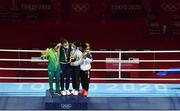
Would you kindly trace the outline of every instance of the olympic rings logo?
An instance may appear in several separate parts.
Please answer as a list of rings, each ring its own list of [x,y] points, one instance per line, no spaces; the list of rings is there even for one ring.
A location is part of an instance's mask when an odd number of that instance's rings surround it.
[[[180,10],[180,4],[178,3],[163,3],[162,5],[161,3],[161,8],[166,12],[176,12],[179,8]]]
[[[61,104],[61,108],[64,109],[69,109],[73,106],[70,104]]]
[[[80,13],[84,13],[88,11],[90,7],[90,4],[88,3],[73,3],[72,6],[72,8],[75,12]]]

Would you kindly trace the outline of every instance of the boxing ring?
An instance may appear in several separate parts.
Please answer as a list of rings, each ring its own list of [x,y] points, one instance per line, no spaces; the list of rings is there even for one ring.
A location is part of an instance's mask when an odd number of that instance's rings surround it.
[[[170,50],[152,51],[148,50],[144,51],[92,51],[93,57],[93,64],[100,64],[93,67],[91,71],[95,74],[91,79],[90,89],[88,97],[78,96],[66,96],[52,95],[47,92],[48,86],[47,79],[48,81],[47,72],[47,60],[40,60],[40,54],[41,50],[22,50],[0,49],[0,82],[0,109],[77,109],[75,108],[82,109],[180,109],[180,84],[178,84],[180,80],[178,76],[180,73],[180,50]],[[21,72],[23,74],[16,75]],[[22,63],[28,63],[26,64],[20,64]],[[162,64],[165,64],[162,68]],[[100,76],[104,74],[106,76]],[[70,90],[72,87],[70,84]],[[28,76],[24,75],[27,73]],[[3,63],[7,62],[7,64]]]

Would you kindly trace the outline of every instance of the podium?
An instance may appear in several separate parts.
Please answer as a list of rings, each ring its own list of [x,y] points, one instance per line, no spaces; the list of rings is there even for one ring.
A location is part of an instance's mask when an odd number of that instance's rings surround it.
[[[73,95],[67,96],[62,96],[59,94],[53,93],[49,93],[48,89],[46,92],[46,96],[44,102],[45,100],[45,110],[116,110],[121,109],[129,105],[126,104],[129,104],[129,99],[127,102],[126,98],[118,97],[87,97],[82,95],[74,96]],[[138,100],[137,98],[134,100]]]
[[[88,98],[82,95],[74,96],[73,95],[67,96],[62,96],[59,94],[53,93],[49,93],[48,89],[46,92],[45,105],[45,109],[48,110],[86,110],[87,108]]]

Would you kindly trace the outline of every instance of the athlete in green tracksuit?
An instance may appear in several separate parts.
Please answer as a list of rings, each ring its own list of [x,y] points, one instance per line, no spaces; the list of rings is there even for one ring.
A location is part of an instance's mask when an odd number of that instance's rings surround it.
[[[49,92],[53,92],[53,80],[55,76],[56,82],[56,92],[59,93],[60,93],[60,88],[59,84],[60,78],[61,69],[59,59],[60,52],[59,51],[56,47],[58,45],[55,43],[51,43],[50,48],[44,52],[42,52],[42,54],[41,58],[43,59],[47,58],[48,60],[48,67],[49,83]]]

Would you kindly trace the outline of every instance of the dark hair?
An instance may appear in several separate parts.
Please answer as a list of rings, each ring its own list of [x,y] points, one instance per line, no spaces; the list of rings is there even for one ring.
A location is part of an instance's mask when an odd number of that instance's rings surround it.
[[[49,48],[55,48],[57,45],[57,43],[52,42],[51,44],[50,42]]]
[[[87,47],[89,47],[85,44],[87,43],[85,43],[81,44],[81,46],[82,50],[86,50]]]
[[[81,42],[78,40],[72,43],[77,47],[80,47],[81,46]]]
[[[61,38],[60,43],[61,41],[61,44],[67,43],[69,41],[65,38]]]

